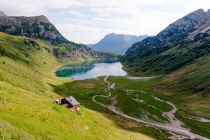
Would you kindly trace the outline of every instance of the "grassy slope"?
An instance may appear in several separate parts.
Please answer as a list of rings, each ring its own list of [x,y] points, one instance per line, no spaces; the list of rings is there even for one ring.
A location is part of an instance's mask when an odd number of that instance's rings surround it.
[[[52,54],[49,46],[40,42],[39,45],[25,44],[24,42],[28,38],[11,36],[0,32],[0,47],[1,51],[0,62],[0,126],[0,139],[45,139],[97,139],[151,139],[151,138],[143,134],[133,131],[129,131],[123,128],[130,127],[135,128],[135,124],[117,117],[111,113],[108,116],[103,113],[86,108],[86,104],[82,107],[80,115],[60,106],[52,104],[53,99],[61,98],[54,90],[58,85],[62,84],[65,80],[57,79],[52,72],[62,64],[52,55]],[[119,127],[115,122],[116,119],[124,127]],[[86,99],[86,96],[82,97]]]
[[[207,93],[209,92],[210,84],[210,56],[204,56],[196,61],[195,63],[182,68],[164,77],[162,84],[167,86],[167,88],[175,89],[176,86],[177,91],[182,91],[184,90],[196,92],[202,92]]]
[[[152,75],[167,74],[176,70],[189,64],[191,64],[197,59],[206,55],[208,55],[209,49],[209,37],[203,37],[199,39],[196,41],[189,43],[182,43],[184,42],[182,37],[181,36],[176,39],[176,38],[170,41],[162,42],[162,44],[152,44],[155,46],[144,44],[144,42],[140,42],[141,45],[139,45],[137,50],[133,53],[137,52],[138,53],[142,52],[143,53],[141,56],[140,54],[133,58],[126,60],[125,61],[126,68],[131,72],[135,74]],[[143,51],[147,51],[147,48],[152,48],[154,49],[144,54]]]
[[[208,43],[208,38],[204,38],[200,41],[207,40],[199,44],[198,42],[191,45],[185,46],[181,44],[177,47],[172,48],[161,53],[155,54],[155,53],[148,56],[142,57],[138,57],[131,62],[126,62],[125,67],[129,72],[130,74],[135,75],[155,75],[168,74],[164,79],[163,83],[167,88],[169,87],[175,89],[179,89],[179,91],[207,92],[206,93],[210,92],[210,69],[209,71],[210,65],[210,59]]]

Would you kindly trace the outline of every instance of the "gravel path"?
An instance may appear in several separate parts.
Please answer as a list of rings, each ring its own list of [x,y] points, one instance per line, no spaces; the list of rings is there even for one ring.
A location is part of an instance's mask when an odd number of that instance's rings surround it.
[[[148,77],[136,77],[126,76],[127,79],[134,80],[147,80],[152,79],[158,76]]]
[[[115,106],[109,105],[105,105],[97,101],[96,102],[96,97],[102,97],[107,98],[111,97],[111,92],[110,90],[114,88],[116,84],[108,81],[107,80],[109,76],[106,76],[103,81],[107,83],[107,87],[105,90],[106,93],[108,93],[108,95],[97,95],[93,96],[92,100],[97,104],[98,104],[108,109],[118,115],[131,120],[136,121],[136,122],[145,124],[157,129],[167,130],[172,136],[168,138],[171,139],[177,140],[186,139],[194,139],[205,140],[209,140],[208,138],[195,134],[191,132],[188,129],[184,128],[181,126],[182,122],[176,119],[174,115],[177,109],[173,103],[166,101],[160,99],[155,97],[156,99],[167,103],[174,107],[174,109],[169,112],[165,112],[164,116],[166,116],[169,120],[172,123],[164,124],[160,123],[149,120],[142,120],[128,115],[123,113],[123,112],[118,111]],[[132,90],[127,90],[130,92],[132,92]]]

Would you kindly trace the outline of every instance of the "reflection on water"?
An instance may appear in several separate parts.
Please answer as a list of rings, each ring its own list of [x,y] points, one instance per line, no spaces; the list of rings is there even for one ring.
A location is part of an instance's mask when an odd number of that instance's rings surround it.
[[[119,62],[106,62],[108,61],[103,62],[97,61],[93,61],[95,62],[88,62],[77,64],[72,65],[68,66],[64,66],[59,69],[56,71],[56,75],[59,77],[69,77],[74,79],[81,80],[87,79],[94,78],[101,76],[111,75],[114,76],[124,76],[128,74],[122,69],[122,64]]]

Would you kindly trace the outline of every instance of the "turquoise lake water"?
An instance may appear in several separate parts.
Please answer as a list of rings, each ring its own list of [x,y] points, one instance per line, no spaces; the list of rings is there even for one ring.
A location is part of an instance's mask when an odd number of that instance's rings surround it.
[[[69,66],[64,66],[60,68],[56,71],[56,75],[59,77],[67,77],[72,78],[77,80],[81,80],[95,78],[102,76],[110,75],[113,76],[126,76],[127,74],[128,73],[121,68],[123,67],[122,64],[120,62],[102,61],[95,61],[91,62],[86,62],[78,64],[68,65]]]

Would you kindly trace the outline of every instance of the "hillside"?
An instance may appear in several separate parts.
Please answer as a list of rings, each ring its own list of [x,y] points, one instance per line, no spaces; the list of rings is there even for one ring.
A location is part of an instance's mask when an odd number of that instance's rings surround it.
[[[148,38],[144,40],[133,45],[126,53],[125,57],[123,58],[127,67],[131,67],[131,71],[134,73],[138,71],[143,74],[162,74],[169,73],[180,68],[184,66],[193,63],[197,59],[203,56],[208,55],[209,51],[210,28],[209,24],[210,22],[210,9],[206,12],[200,9],[191,13],[171,24],[167,28],[162,31],[156,36]]]
[[[188,65],[173,72],[164,77],[161,81],[159,85],[161,87],[165,89],[173,90],[177,92],[183,91],[187,91],[185,90],[196,93],[202,92],[204,96],[209,93],[210,89],[210,60],[210,56],[203,56],[197,60],[192,64]]]
[[[70,111],[64,107],[53,104],[53,100],[63,98],[55,91],[55,87],[65,83],[65,81],[72,82],[69,80],[64,80],[56,78],[53,73],[54,73],[55,69],[64,64],[64,62],[56,58],[52,53],[52,47],[45,43],[24,37],[12,36],[4,33],[0,33],[0,95],[1,93],[0,102],[0,139],[32,140],[33,139],[54,139],[58,140],[69,139],[75,140],[82,139],[125,139],[125,140],[130,138],[135,139],[152,139],[144,134],[145,126],[138,126],[139,133],[133,130],[137,126],[135,123],[124,120],[107,111],[100,113],[97,111],[89,109],[82,105],[81,114],[79,114]],[[123,125],[123,127],[116,125],[115,120]],[[99,107],[97,108],[102,110],[104,109]]]
[[[138,36],[122,34],[116,34],[112,33],[107,35],[97,43],[93,45],[89,46],[92,48],[97,51],[110,52],[118,54],[124,54],[128,48],[130,48],[132,45],[133,44],[144,39],[148,37],[147,35],[142,35]]]

